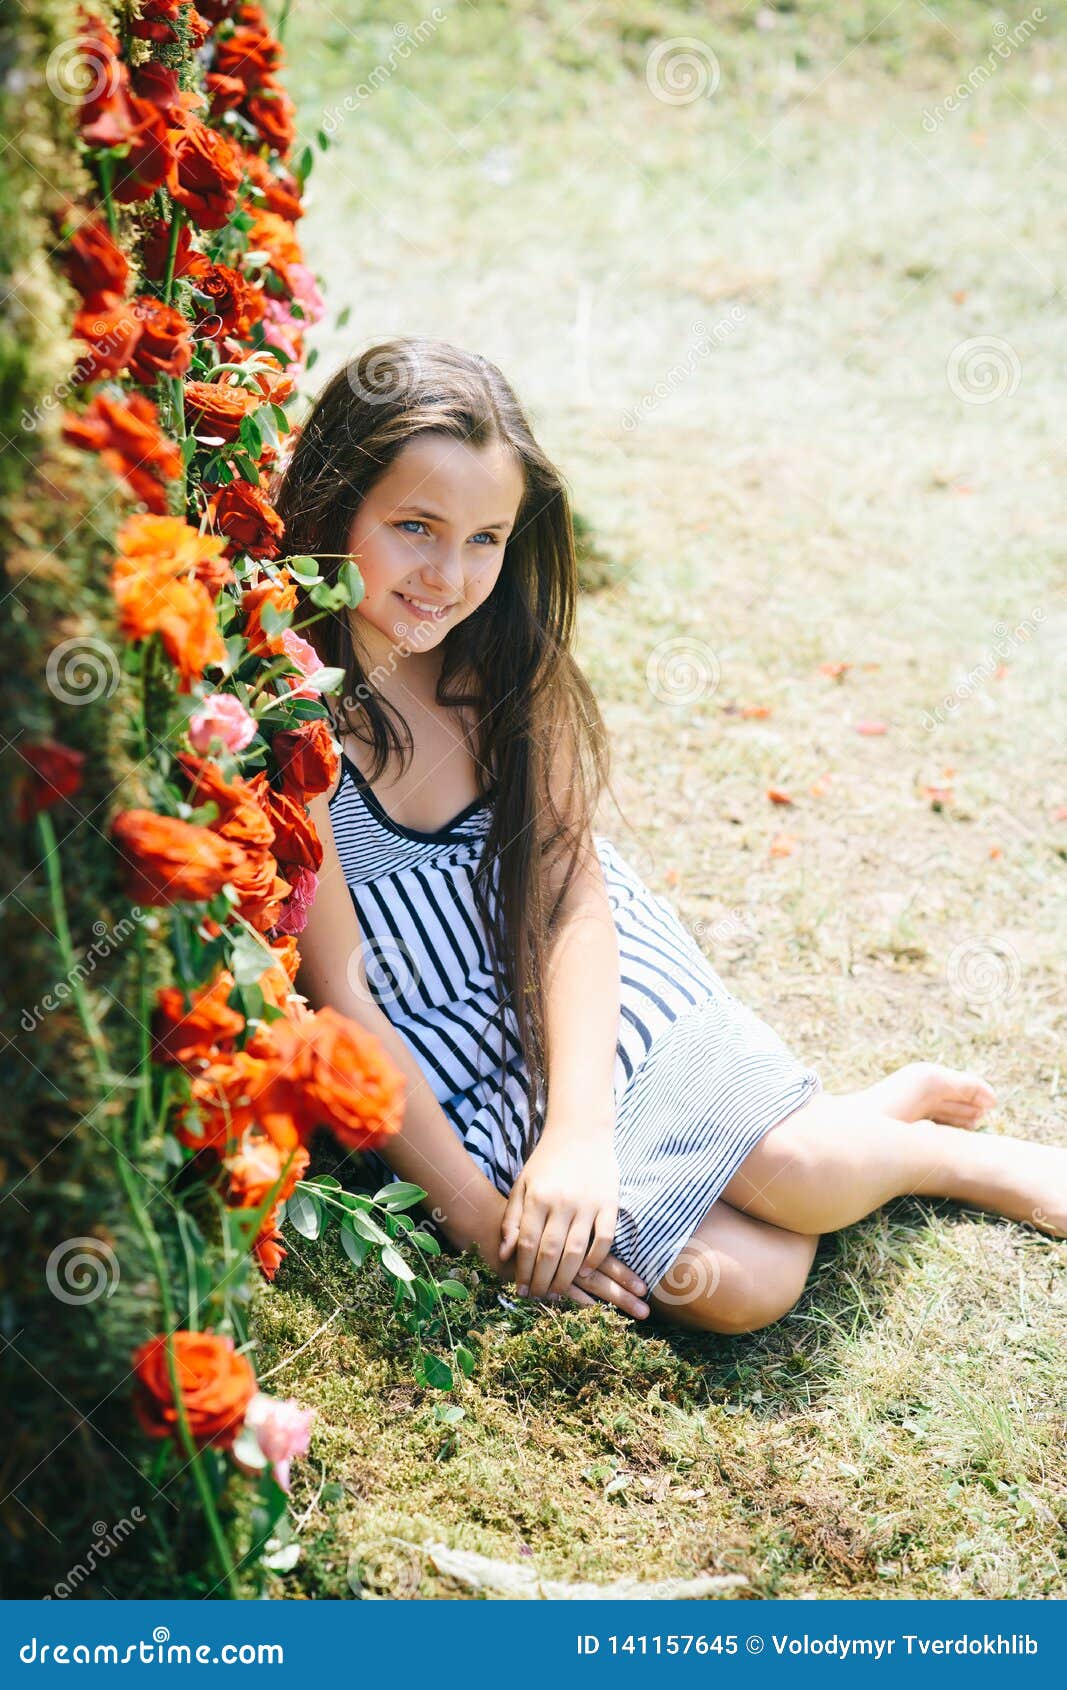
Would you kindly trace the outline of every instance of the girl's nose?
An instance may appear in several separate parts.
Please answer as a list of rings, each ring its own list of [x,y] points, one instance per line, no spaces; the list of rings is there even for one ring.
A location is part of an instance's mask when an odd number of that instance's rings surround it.
[[[425,562],[423,570],[423,578],[427,586],[438,592],[445,588],[457,593],[462,586],[464,578],[463,559],[458,549],[442,546],[434,558]]]

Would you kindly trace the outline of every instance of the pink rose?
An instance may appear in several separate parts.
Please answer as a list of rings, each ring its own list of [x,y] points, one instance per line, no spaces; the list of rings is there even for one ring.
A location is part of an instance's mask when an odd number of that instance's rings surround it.
[[[297,376],[302,368],[301,347],[299,338],[304,322],[293,317],[286,304],[279,300],[267,298],[263,322],[264,340],[267,345],[283,352],[291,361],[287,368],[287,375]]]
[[[313,272],[303,263],[292,263],[286,266],[286,276],[294,299],[301,307],[304,312],[304,320],[310,324],[317,323],[325,313],[325,302],[318,288]]]
[[[290,628],[286,628],[281,635],[280,642],[284,653],[305,679],[304,686],[293,686],[293,695],[297,697],[314,698],[320,693],[321,687],[309,684],[308,680],[323,668],[322,660],[312,645]]]
[[[272,1465],[274,1477],[282,1490],[289,1492],[289,1469],[292,1460],[307,1453],[310,1440],[310,1431],[315,1409],[302,1409],[294,1399],[276,1399],[258,1391],[250,1401],[245,1418],[244,1426],[252,1431],[262,1453]]]
[[[304,867],[291,868],[287,866],[285,876],[293,889],[283,905],[280,917],[274,928],[275,933],[296,935],[304,931],[317,889],[318,877],[313,871]]]
[[[256,733],[256,722],[236,696],[230,693],[217,693],[207,697],[189,719],[189,737],[194,750],[205,755],[209,753],[215,740],[220,740],[224,748],[236,754],[247,746]]]

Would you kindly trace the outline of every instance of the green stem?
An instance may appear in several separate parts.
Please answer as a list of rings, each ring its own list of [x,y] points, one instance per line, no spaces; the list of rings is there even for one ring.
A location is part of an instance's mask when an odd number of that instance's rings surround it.
[[[241,1596],[228,1547],[200,1455],[190,1430],[173,1353],[174,1312],[170,1293],[167,1268],[161,1242],[142,1204],[139,1177],[118,1143],[104,1127],[101,1132],[116,1153],[116,1168],[132,1213],[153,1265],[165,1330],[169,1378],[181,1432],[182,1443],[197,1486],[224,1580],[234,1598]],[[58,866],[55,835],[50,816],[44,811],[38,813],[39,834],[46,851],[46,868],[58,943],[69,974],[74,972],[73,950]],[[104,1087],[110,1087],[110,1073],[104,1041],[94,1020],[82,982],[75,977],[73,996],[96,1060],[99,1077]]]
[[[84,983],[78,975],[66,912],[56,837],[50,814],[42,809],[37,816],[39,834],[45,854],[45,864],[57,942],[81,1021],[92,1050],[101,1084],[106,1088],[111,1087],[111,1072],[106,1045],[89,1002]]]
[[[163,283],[163,296],[165,303],[172,304],[175,262],[181,229],[185,220],[185,208],[175,204],[169,234],[168,248]]]
[[[114,238],[118,236],[117,216],[112,198],[112,186],[114,161],[110,153],[102,153],[98,160],[101,189],[109,231]]]

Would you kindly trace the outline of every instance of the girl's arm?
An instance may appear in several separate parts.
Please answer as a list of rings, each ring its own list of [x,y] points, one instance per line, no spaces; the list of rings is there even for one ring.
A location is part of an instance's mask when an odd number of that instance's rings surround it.
[[[589,821],[581,833],[577,864],[546,956],[545,1009],[547,1100],[544,1129],[509,1196],[501,1232],[501,1261],[515,1253],[515,1280],[520,1291],[538,1297],[599,1268],[613,1241],[618,1215],[619,1172],[614,1143],[615,1113],[614,1080],[620,1013],[620,964],[616,926]],[[576,752],[572,734],[553,733],[554,757],[547,777],[556,812],[575,828]],[[562,886],[567,852],[558,847],[546,874],[550,907]],[[635,1278],[642,1296],[647,1288]]]
[[[476,1248],[493,1271],[505,1278],[512,1277],[497,1257],[505,1198],[479,1168],[449,1122],[412,1050],[367,991],[360,992],[362,937],[353,901],[338,857],[328,810],[328,794],[310,800],[309,810],[324,851],[315,899],[300,941],[301,967],[297,986],[313,1008],[329,1004],[376,1036],[407,1081],[402,1130],[388,1139],[382,1149],[391,1168],[403,1179],[419,1185],[427,1191],[427,1205],[456,1249]],[[595,1280],[563,1289],[574,1301],[589,1302],[586,1291],[633,1314],[642,1307],[628,1287],[634,1276],[609,1257]]]

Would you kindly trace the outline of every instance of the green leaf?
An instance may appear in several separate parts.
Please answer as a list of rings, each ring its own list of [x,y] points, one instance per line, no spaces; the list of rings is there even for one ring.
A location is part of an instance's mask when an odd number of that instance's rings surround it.
[[[420,1358],[415,1370],[416,1379],[422,1384],[432,1389],[445,1390],[452,1389],[454,1382],[451,1368],[440,1358],[426,1351]]]
[[[311,171],[314,160],[314,155],[311,146],[305,146],[298,155],[293,166],[294,172],[301,184],[305,183]]]
[[[313,556],[302,554],[293,556],[285,560],[288,566],[298,574],[309,576],[317,576],[319,572],[318,560]]]
[[[373,1201],[388,1210],[400,1210],[408,1208],[421,1201],[427,1196],[426,1190],[414,1183],[403,1181],[397,1181],[386,1185],[374,1194]]]
[[[241,931],[234,941],[230,956],[231,971],[238,986],[249,986],[258,982],[265,971],[276,963],[276,959],[264,945],[253,938],[249,933]]]
[[[314,1184],[316,1188],[332,1191],[341,1191],[341,1183],[334,1175],[325,1175],[317,1176],[313,1182],[308,1182]]]
[[[457,1345],[454,1352],[454,1357],[463,1374],[467,1377],[472,1377],[476,1364],[476,1359],[474,1355],[466,1346]]]
[[[437,1404],[435,1408],[435,1418],[445,1424],[456,1424],[465,1418],[466,1411],[460,1404]]]
[[[255,486],[260,484],[260,476],[258,468],[255,462],[247,453],[234,451],[233,456],[233,462],[244,480]]]
[[[258,459],[262,451],[264,442],[262,431],[258,417],[254,412],[243,417],[240,425],[239,436],[241,443],[253,460]]]
[[[288,434],[291,430],[291,423],[288,414],[282,405],[272,402],[269,407],[273,415],[276,427],[280,435]]]
[[[398,1251],[391,1244],[387,1243],[382,1247],[381,1256],[381,1263],[384,1270],[391,1275],[405,1283],[410,1283],[415,1277],[413,1270]]]
[[[361,574],[354,562],[347,560],[342,563],[337,575],[337,583],[345,592],[347,606],[354,608],[360,603],[365,591],[365,585]]]
[[[303,1237],[313,1241],[319,1237],[322,1228],[323,1214],[321,1205],[311,1194],[298,1189],[288,1198],[286,1206],[286,1218]]]
[[[409,1235],[410,1241],[426,1254],[432,1256],[440,1256],[441,1248],[436,1238],[431,1234],[416,1230]]]
[[[345,327],[349,321],[351,316],[352,307],[349,305],[343,308],[336,319],[336,327],[341,328]]]
[[[269,638],[273,638],[290,626],[292,619],[292,610],[281,610],[268,599],[260,606],[260,621],[263,631]]]
[[[367,1240],[359,1236],[342,1222],[340,1235],[342,1248],[352,1263],[357,1267],[362,1267],[366,1259],[370,1246]]]
[[[464,1301],[469,1299],[470,1295],[469,1289],[459,1281],[452,1279],[446,1279],[438,1282],[438,1288],[445,1295],[456,1301]]]
[[[358,1236],[373,1243],[389,1247],[389,1237],[368,1215],[359,1210],[349,1209],[340,1224],[350,1229]]]

